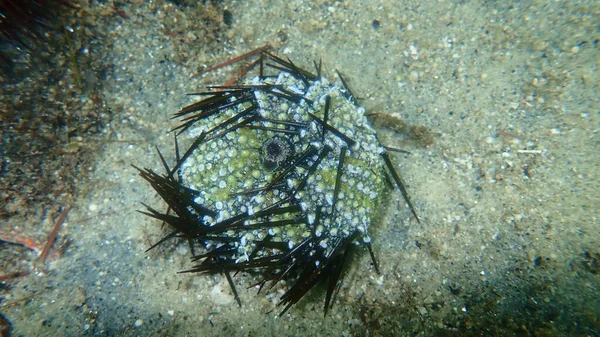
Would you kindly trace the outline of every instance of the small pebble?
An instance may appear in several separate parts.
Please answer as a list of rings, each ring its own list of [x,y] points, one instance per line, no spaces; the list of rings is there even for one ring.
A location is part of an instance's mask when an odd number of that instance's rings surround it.
[[[183,245],[179,245],[176,249],[176,252],[180,255],[187,255],[188,251],[188,247],[189,246],[181,244]]]
[[[373,19],[372,24],[373,29],[378,30],[380,28],[381,24],[379,20],[374,20]]]
[[[97,211],[98,207],[96,204],[91,204],[89,205],[88,206],[88,210],[92,212],[93,212]]]
[[[143,324],[143,320],[139,319],[137,320],[136,320],[134,324],[134,328],[138,328]]]
[[[232,12],[226,9],[223,12],[223,21],[227,26],[231,26],[233,23],[233,16]]]

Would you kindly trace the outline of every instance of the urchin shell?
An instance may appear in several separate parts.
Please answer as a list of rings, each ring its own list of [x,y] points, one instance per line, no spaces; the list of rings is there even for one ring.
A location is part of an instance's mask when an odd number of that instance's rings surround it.
[[[243,270],[261,274],[261,288],[267,282],[291,281],[292,285],[282,297],[281,304],[286,304],[284,312],[303,297],[319,281],[327,281],[325,313],[329,307],[349,252],[357,244],[366,244],[373,258],[368,231],[379,201],[388,191],[387,181],[394,180],[414,213],[413,207],[384,147],[379,142],[365,115],[341,77],[334,84],[322,75],[319,66],[316,75],[270,53],[262,52],[260,62],[261,74],[242,85],[212,87],[213,91],[198,93],[206,98],[184,108],[175,116],[184,122],[175,130],[190,137],[192,144],[171,170],[161,156],[167,174],[159,175],[148,169],[140,171],[173,210],[175,215],[161,213],[149,207],[144,213],[169,223],[174,229],[168,238],[179,234],[206,251],[193,257],[198,264],[185,272],[224,273],[237,297],[230,274]],[[388,171],[393,179],[384,179]],[[269,69],[275,74],[266,74]]]
[[[231,258],[238,262],[250,260],[248,255],[257,249],[256,241],[271,237],[271,241],[284,243],[291,249],[314,234],[314,243],[326,249],[325,254],[330,255],[336,241],[349,236],[358,230],[361,238],[366,238],[374,204],[385,188],[381,173],[383,169],[379,155],[385,150],[377,143],[374,131],[368,124],[363,110],[346,97],[346,91],[341,87],[330,84],[324,77],[307,85],[287,72],[281,72],[276,79],[257,77],[252,81],[249,100],[230,97],[231,106],[205,119],[193,134],[206,133],[243,112],[252,118],[258,116],[259,123],[245,124],[236,130],[203,141],[182,164],[180,172],[181,184],[200,192],[194,201],[216,211],[216,217],[204,216],[202,222],[210,227],[240,214],[248,214],[249,218],[242,221],[244,227],[225,234],[241,238],[235,245],[238,251]],[[270,142],[275,135],[285,138],[298,149],[287,166],[271,171],[263,164],[265,155],[260,150],[265,142]],[[255,217],[253,215],[276,204],[280,207],[299,206],[292,212]],[[317,120],[324,120],[325,105],[330,100],[328,124],[350,138],[350,142],[323,128]],[[268,226],[247,230],[258,223],[284,221],[295,220],[283,226]],[[294,100],[279,96],[283,91],[304,97]],[[271,254],[270,250],[258,250],[257,257]],[[320,209],[321,220],[316,224],[317,209]],[[273,88],[273,92],[266,91],[266,87]]]

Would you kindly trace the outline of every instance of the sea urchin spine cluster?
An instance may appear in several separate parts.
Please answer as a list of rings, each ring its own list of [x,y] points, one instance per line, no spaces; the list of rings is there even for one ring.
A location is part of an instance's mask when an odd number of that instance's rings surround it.
[[[337,83],[332,83],[321,75],[321,65],[316,65],[316,75],[265,50],[261,50],[259,62],[260,74],[245,84],[209,87],[210,91],[195,93],[204,99],[183,108],[174,116],[183,122],[175,130],[180,138],[184,131],[193,143],[181,156],[177,148],[176,164],[171,168],[159,152],[166,173],[158,174],[150,169],[138,169],[142,177],[147,180],[167,204],[170,211],[162,213],[149,206],[142,213],[165,222],[173,231],[151,248],[172,237],[183,237],[189,241],[196,266],[182,272],[221,273],[225,275],[239,304],[239,300],[231,275],[243,271],[260,274],[260,289],[268,283],[272,286],[285,279],[290,286],[281,298],[284,313],[318,283],[326,282],[325,313],[331,307],[333,296],[341,281],[343,268],[352,248],[358,244],[366,245],[377,268],[371,247],[368,229],[378,205],[393,182],[400,190],[415,217],[416,212],[386,150],[378,141],[374,130],[369,126],[364,112],[340,75]]]
[[[11,49],[17,49],[35,50],[45,43],[46,38],[45,34],[58,28],[56,21],[60,16],[59,14],[66,9],[78,7],[75,1],[71,0],[0,0],[0,69],[11,66],[12,62],[10,57]]]

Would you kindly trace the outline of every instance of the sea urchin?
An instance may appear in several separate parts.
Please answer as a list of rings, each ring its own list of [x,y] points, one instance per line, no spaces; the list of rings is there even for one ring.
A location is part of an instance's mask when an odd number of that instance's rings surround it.
[[[0,0],[0,69],[12,67],[11,55],[18,54],[18,50],[22,49],[29,50],[35,50],[44,49],[47,41],[46,34],[53,30],[57,30],[59,26],[56,21],[61,17],[61,13],[70,8],[77,8],[78,6],[74,0]]]
[[[321,75],[321,65],[316,65],[316,75],[263,49],[257,62],[261,74],[244,84],[209,87],[210,91],[195,93],[204,99],[183,108],[174,116],[183,122],[175,130],[180,137],[183,132],[192,138],[192,144],[181,156],[177,148],[175,166],[170,167],[159,152],[166,173],[158,174],[150,169],[138,169],[142,177],[148,181],[170,208],[165,214],[148,206],[144,214],[163,221],[172,227],[172,232],[151,248],[172,237],[183,237],[189,241],[196,266],[181,272],[220,273],[225,275],[238,302],[238,298],[231,275],[243,271],[260,275],[260,289],[269,282],[272,286],[285,279],[290,285],[281,299],[284,313],[318,283],[326,282],[325,314],[330,307],[333,296],[341,281],[343,268],[351,249],[359,244],[366,245],[377,268],[371,247],[368,229],[378,205],[385,196],[392,182],[398,187],[415,218],[416,213],[399,176],[393,167],[386,149],[379,142],[364,113],[339,73],[337,83],[333,83]]]

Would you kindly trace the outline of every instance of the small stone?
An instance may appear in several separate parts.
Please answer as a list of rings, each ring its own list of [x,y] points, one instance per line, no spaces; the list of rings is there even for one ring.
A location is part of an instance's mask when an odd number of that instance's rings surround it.
[[[417,82],[419,78],[419,72],[415,70],[412,70],[409,75],[409,79],[413,82]]]
[[[575,46],[573,47],[572,47],[570,51],[574,54],[578,52],[580,48],[579,46]]]
[[[183,256],[188,254],[189,250],[187,245],[181,244],[182,245],[178,245],[178,248],[177,246],[176,251],[178,254]]]
[[[137,320],[136,320],[134,324],[134,328],[138,328],[143,324],[143,320],[139,319]]]
[[[233,296],[226,290],[221,287],[222,286],[218,284],[213,287],[210,294],[212,296],[210,297],[213,302],[214,303],[218,305],[227,305],[231,304],[234,300]]]

